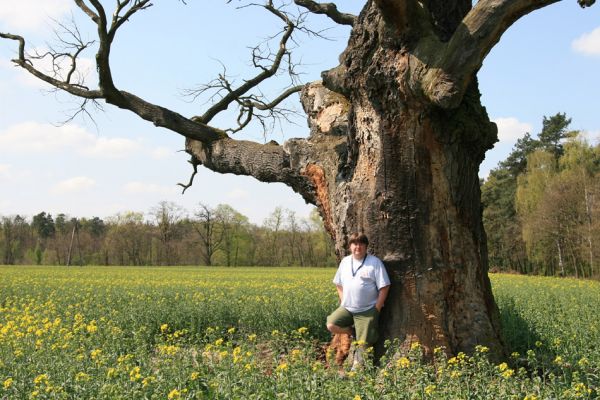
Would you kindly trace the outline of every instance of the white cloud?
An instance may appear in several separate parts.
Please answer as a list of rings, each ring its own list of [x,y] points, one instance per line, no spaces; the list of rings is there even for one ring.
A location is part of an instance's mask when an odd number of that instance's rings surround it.
[[[86,145],[93,139],[93,135],[85,131],[84,128],[72,124],[56,127],[50,124],[43,124],[35,122],[25,122],[11,126],[0,134],[0,151],[9,152],[45,152],[54,151],[68,147],[77,147]]]
[[[586,55],[596,56],[600,56],[600,27],[599,27],[588,33],[585,33],[576,39],[572,43],[572,49],[577,52]]]
[[[154,184],[150,184],[136,181],[130,182],[124,185],[123,189],[125,193],[134,195],[141,194],[151,194],[168,195],[172,195],[178,193],[179,189],[174,185],[170,186],[166,186]]]
[[[4,210],[8,210],[12,206],[12,202],[9,200],[0,200],[0,214],[7,214],[10,212],[8,211],[1,211]]]
[[[173,156],[174,152],[171,148],[165,147],[158,147],[150,151],[150,156],[155,159],[159,160],[161,159],[165,159]]]
[[[12,1],[9,6],[7,0],[3,0],[3,5],[0,9],[0,21],[3,26],[9,30],[14,30],[16,34],[24,30],[30,31],[45,28],[44,24],[51,19],[59,19],[67,13],[71,9],[73,2],[70,0],[26,0]]]
[[[7,164],[0,164],[0,179],[6,179],[10,177],[10,172],[11,166]]]
[[[235,199],[237,200],[242,199],[247,199],[249,196],[249,192],[245,190],[241,189],[238,188],[233,190],[226,194],[229,199]]]
[[[138,142],[123,138],[111,138],[99,137],[87,131],[82,127],[75,124],[68,124],[58,127],[46,123],[24,122],[10,127],[0,133],[0,152],[48,153],[67,150],[74,151],[78,154],[85,156],[99,158],[125,158],[138,151],[141,147]]]
[[[496,124],[498,128],[498,137],[500,142],[513,142],[522,137],[526,132],[531,132],[533,128],[531,124],[518,121],[515,117],[508,117],[506,118],[497,118],[493,120]]]
[[[133,153],[138,151],[140,147],[139,143],[128,139],[120,138],[108,138],[100,137],[95,139],[95,141],[89,145],[81,149],[81,154],[94,157],[115,158],[124,158]]]
[[[52,189],[52,193],[57,194],[73,193],[80,192],[95,186],[96,182],[92,179],[88,177],[80,176],[64,180],[55,185]]]

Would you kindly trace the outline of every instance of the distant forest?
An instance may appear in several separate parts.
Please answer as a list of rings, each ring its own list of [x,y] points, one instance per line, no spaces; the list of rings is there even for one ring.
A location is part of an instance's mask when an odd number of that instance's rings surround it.
[[[190,218],[188,211],[171,202],[161,202],[148,213],[128,212],[105,218],[72,218],[63,213],[53,216],[42,211],[30,220],[17,215],[1,217],[0,242],[0,264],[72,265],[213,265],[236,266],[336,266],[336,260],[332,244],[316,211],[307,219],[298,218],[292,211],[276,208],[261,226],[250,223],[247,218],[226,204],[213,208],[200,204]],[[487,235],[490,270],[555,276],[600,277],[600,147],[589,143],[578,131],[569,130],[570,120],[563,112],[552,116],[543,118],[542,130],[535,139],[528,133],[518,140],[509,156],[491,171],[487,180],[481,182],[483,219]]]
[[[213,208],[201,203],[190,218],[182,207],[170,202],[161,202],[148,213],[134,212],[121,213],[104,220],[98,217],[88,218],[70,218],[65,213],[54,216],[42,211],[29,220],[20,216],[1,217],[0,263],[7,264],[41,265],[177,265],[268,266],[335,266],[336,261],[331,240],[325,231],[316,209],[308,219],[298,219],[293,211],[276,208],[260,227],[249,222],[248,218],[227,205],[219,205]]]
[[[598,277],[600,270],[600,151],[599,145],[592,145],[577,131],[568,130],[571,120],[563,112],[543,119],[542,130],[535,139],[528,133],[518,140],[509,156],[494,169],[482,186],[483,219],[487,234],[490,270],[515,271],[520,273],[559,276]]]

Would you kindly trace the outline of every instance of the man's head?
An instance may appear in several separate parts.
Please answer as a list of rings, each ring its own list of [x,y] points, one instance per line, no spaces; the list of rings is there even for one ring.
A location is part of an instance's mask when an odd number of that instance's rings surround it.
[[[359,259],[363,259],[366,255],[367,251],[367,247],[369,243],[368,239],[366,235],[362,233],[354,233],[349,237],[350,251],[354,258]]]

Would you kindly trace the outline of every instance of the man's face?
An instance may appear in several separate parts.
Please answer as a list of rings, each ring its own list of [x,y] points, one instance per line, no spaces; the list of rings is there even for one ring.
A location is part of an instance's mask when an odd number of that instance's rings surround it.
[[[360,242],[350,243],[350,249],[351,253],[355,259],[362,259],[365,257],[367,250],[367,245],[363,243]]]

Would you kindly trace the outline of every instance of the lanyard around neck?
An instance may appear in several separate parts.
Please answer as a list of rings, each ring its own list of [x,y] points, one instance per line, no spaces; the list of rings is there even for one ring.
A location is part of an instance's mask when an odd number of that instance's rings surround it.
[[[353,278],[354,278],[356,274],[363,266],[366,259],[368,255],[366,254],[358,268],[354,271],[353,265],[353,261],[354,259],[352,255],[351,257],[351,270]]]

